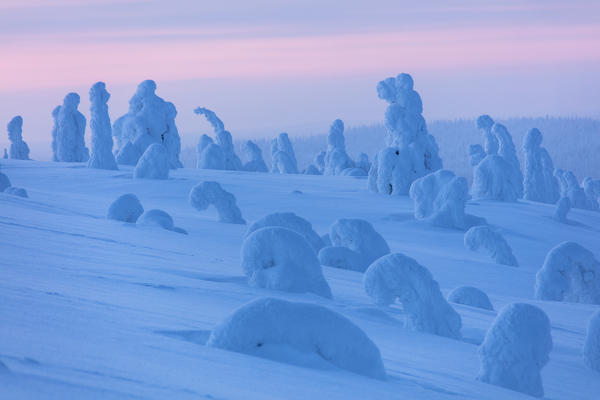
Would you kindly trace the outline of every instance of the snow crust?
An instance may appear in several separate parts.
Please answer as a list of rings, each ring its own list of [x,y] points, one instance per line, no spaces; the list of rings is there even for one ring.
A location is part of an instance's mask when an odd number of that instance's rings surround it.
[[[236,199],[234,195],[224,190],[217,181],[205,181],[193,187],[189,195],[190,205],[200,211],[207,209],[210,205],[214,206],[218,213],[220,222],[236,224],[245,224],[246,222],[242,217],[241,211],[236,204]]]

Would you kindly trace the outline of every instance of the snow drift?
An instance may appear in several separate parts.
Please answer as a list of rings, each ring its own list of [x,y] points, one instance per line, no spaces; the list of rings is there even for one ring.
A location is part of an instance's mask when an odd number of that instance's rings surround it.
[[[143,213],[137,221],[137,226],[150,227],[158,227],[166,230],[173,231],[179,233],[188,234],[185,230],[174,226],[174,222],[171,216],[166,212],[162,210],[158,209],[153,209]]]
[[[12,187],[7,187],[4,191],[4,193],[15,196],[26,198],[28,198],[28,194],[26,190],[24,188],[14,187],[10,186]]]
[[[584,364],[591,369],[600,372],[600,311],[596,311],[589,320],[583,349],[583,356]]]
[[[245,224],[246,222],[242,217],[241,211],[236,204],[236,199],[234,195],[224,190],[218,182],[211,181],[207,181],[193,187],[189,195],[190,204],[195,208],[200,211],[207,209],[210,205],[214,206],[218,213],[220,222],[239,224]]]

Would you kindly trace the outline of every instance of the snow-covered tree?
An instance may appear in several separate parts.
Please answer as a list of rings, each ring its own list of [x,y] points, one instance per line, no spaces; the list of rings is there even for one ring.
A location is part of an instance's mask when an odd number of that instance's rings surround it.
[[[260,148],[253,141],[249,140],[244,143],[242,147],[242,151],[248,161],[243,165],[243,170],[247,171],[256,172],[268,172],[268,169],[266,165],[262,156],[262,152]]]
[[[175,232],[184,234],[188,234],[184,229],[174,226],[174,222],[171,216],[166,212],[162,210],[158,209],[152,209],[143,213],[138,219],[136,223],[138,226],[147,227],[156,227]]]
[[[305,238],[317,254],[325,245],[323,240],[316,231],[312,228],[312,224],[307,220],[299,216],[292,212],[277,212],[266,215],[252,224],[248,229],[246,233],[246,237],[256,230],[270,226],[275,226],[284,227],[295,231]]]
[[[231,135],[229,131],[225,130],[224,124],[217,116],[214,112],[206,108],[199,107],[194,110],[196,114],[205,116],[207,120],[212,126],[214,130],[216,141],[212,147],[209,143],[200,154],[198,165],[199,168],[221,169],[238,171],[242,169],[242,162],[235,153]],[[221,152],[223,157],[222,168],[209,168],[212,166],[220,166]],[[214,147],[219,146],[220,152]]]
[[[477,288],[469,286],[461,286],[454,289],[448,296],[447,300],[450,302],[493,311],[494,309],[486,293]]]
[[[365,153],[361,152],[358,156],[356,163],[356,167],[361,169],[368,175],[371,165],[368,155]]]
[[[585,195],[587,199],[588,207],[593,210],[600,210],[600,179],[595,180],[590,177],[586,177],[582,183]]]
[[[283,174],[297,174],[298,172],[297,162],[292,144],[287,133],[282,133],[271,141],[271,155],[272,161],[271,172]]]
[[[58,138],[58,128],[59,130],[58,116],[61,106],[56,106],[53,110],[51,114],[53,119],[52,138],[51,146],[52,152],[52,161],[59,161],[57,156]]]
[[[517,267],[518,263],[512,252],[512,249],[501,234],[493,230],[488,226],[476,226],[469,229],[464,236],[464,244],[467,249],[474,251],[478,250],[481,247],[485,249],[496,263],[511,266]]]
[[[553,215],[553,218],[560,222],[564,223],[567,222],[567,215],[571,208],[571,203],[569,197],[561,197],[556,204],[555,211]]]
[[[20,116],[16,116],[8,123],[7,128],[9,141],[11,142],[10,149],[10,158],[13,159],[24,160],[28,160],[30,151],[28,146],[26,142],[22,138],[22,132],[23,118]]]
[[[496,135],[492,133],[492,129],[494,122],[492,118],[488,115],[482,115],[477,118],[476,123],[478,129],[482,132],[484,139],[484,146],[486,155],[492,155],[498,153],[499,145]]]
[[[55,151],[56,161],[71,162],[86,162],[89,158],[89,151],[85,146],[84,133],[85,135],[86,120],[84,116],[78,109],[80,98],[77,93],[68,93],[65,98],[62,105],[58,109],[55,121],[56,132],[54,133],[56,138],[55,145],[56,153]]]
[[[570,171],[564,171],[558,168],[554,173],[560,185],[560,197],[568,197],[572,208],[585,209],[593,209],[593,204],[588,204],[588,199],[584,190],[580,185],[575,175]]]
[[[169,156],[166,147],[161,143],[153,143],[147,147],[145,151],[137,163],[134,169],[133,177],[137,179],[168,179],[169,173]]]
[[[189,196],[190,204],[195,208],[200,211],[207,209],[210,205],[214,206],[218,213],[220,222],[239,224],[245,224],[246,222],[242,217],[241,212],[236,204],[236,199],[234,195],[224,190],[218,182],[210,181],[206,181],[193,187]]]
[[[470,145],[469,148],[469,163],[471,167],[474,167],[480,163],[486,156],[486,154],[482,146],[478,144],[474,144],[476,145]]]
[[[555,204],[559,197],[560,193],[558,181],[554,176],[554,167],[551,159],[545,148],[540,147],[543,139],[541,133],[538,129],[534,128],[527,132],[523,145],[525,157],[524,199],[552,204]]]
[[[88,162],[88,167],[92,168],[112,170],[117,170],[118,168],[116,161],[112,152],[113,143],[111,126],[107,103],[111,94],[107,92],[104,82],[97,82],[91,88],[89,93],[90,97],[90,109],[91,113],[90,126],[92,133],[92,150],[90,158]]]
[[[328,148],[324,160],[324,168],[323,175],[341,175],[342,171],[349,168],[354,168],[355,165],[346,152],[345,141],[343,133],[344,131],[344,124],[340,119],[336,119],[331,125],[328,137]]]
[[[116,200],[114,200],[109,207],[106,218],[129,223],[135,223],[144,212],[144,209],[139,199],[135,194],[130,193],[119,196]]]
[[[584,364],[591,369],[600,372],[600,310],[593,314],[588,323],[583,350],[583,356]]]

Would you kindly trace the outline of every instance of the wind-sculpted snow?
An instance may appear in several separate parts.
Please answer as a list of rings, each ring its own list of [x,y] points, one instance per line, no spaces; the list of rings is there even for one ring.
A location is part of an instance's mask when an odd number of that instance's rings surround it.
[[[242,262],[242,268],[251,286],[284,291],[301,293],[310,292],[326,298],[332,298],[331,290],[323,275],[322,269],[314,249],[299,233],[290,229],[276,226],[269,226],[255,231],[248,235],[243,242],[241,254]]]
[[[298,169],[297,162],[294,150],[291,141],[290,141],[287,133],[282,133],[271,141],[271,172],[283,174],[298,174]]]
[[[107,219],[111,219],[131,223],[135,223],[144,212],[144,209],[139,199],[135,194],[129,193],[120,196],[110,204],[107,214]]]
[[[600,372],[600,310],[593,314],[588,323],[584,345],[583,350],[583,359],[586,366],[592,370]]]
[[[600,262],[595,258],[593,253],[575,242],[563,242],[549,251],[543,265],[536,275],[535,298],[543,300],[562,301],[595,304],[600,304]]]
[[[345,169],[354,168],[355,165],[346,152],[344,136],[343,134],[344,130],[344,125],[342,121],[337,118],[331,125],[328,137],[328,148],[324,158],[324,166],[323,175],[340,175]]]
[[[590,204],[584,190],[580,185],[574,174],[570,171],[564,171],[558,168],[554,173],[560,185],[560,197],[568,197],[572,208],[585,209],[589,209],[593,210],[593,204]]]
[[[494,309],[486,293],[477,288],[469,286],[461,286],[454,289],[448,296],[447,300],[450,302],[493,311]]]
[[[26,190],[23,188],[14,187],[10,186],[12,187],[7,187],[4,191],[4,193],[15,196],[26,198],[28,198],[28,194]]]
[[[479,349],[481,367],[478,379],[484,382],[521,392],[537,397],[544,397],[544,392],[540,372],[549,359],[549,354],[553,346],[549,320],[545,313],[538,307],[524,303],[512,303],[503,308],[488,331],[482,344]]]
[[[520,197],[520,193],[522,189],[522,183],[517,180],[511,165],[503,158],[499,155],[488,155],[478,164],[474,167],[474,176],[471,191],[473,198],[514,202]]]
[[[2,192],[6,190],[7,188],[11,187],[11,183],[9,178],[8,177],[8,176],[3,173],[0,172],[0,192]]]
[[[9,141],[11,142],[10,147],[10,159],[28,160],[30,151],[27,143],[23,140],[22,136],[22,132],[23,118],[20,116],[16,116],[8,123],[7,128]]]
[[[481,248],[485,249],[496,263],[511,266],[517,267],[518,263],[512,252],[512,249],[501,234],[493,230],[488,226],[476,226],[469,229],[464,236],[464,244],[467,249],[475,251]]]
[[[534,128],[529,130],[524,140],[523,148],[525,156],[524,199],[533,201],[537,201],[551,204],[555,204],[559,197],[560,193],[558,181],[554,175],[554,167],[551,159],[545,148],[540,147],[543,139],[541,133],[538,129]]]
[[[107,92],[104,82],[97,82],[91,88],[89,93],[90,99],[90,109],[91,113],[90,126],[92,133],[92,150],[90,158],[88,162],[88,167],[92,168],[112,170],[117,170],[118,167],[112,151],[113,146],[112,131],[107,103],[110,98],[110,93]]]
[[[137,179],[159,179],[164,180],[169,178],[169,162],[167,148],[162,144],[158,143],[154,143],[148,146],[142,157],[140,157],[134,170],[133,177]]]
[[[364,275],[363,280],[366,293],[379,305],[388,305],[393,303],[397,300],[401,303],[406,316],[406,327],[415,330],[452,338],[461,338],[461,317],[443,297],[438,284],[429,271],[415,260],[400,253],[394,253],[383,256],[370,265]]]
[[[269,214],[255,222],[249,227],[246,233],[246,236],[259,229],[269,226],[276,226],[288,228],[297,232],[304,237],[307,242],[311,245],[316,253],[325,246],[324,242],[317,232],[314,231],[310,222],[292,212],[279,212]]]
[[[193,112],[199,115],[204,115],[207,120],[213,127],[216,139],[216,143],[209,144],[199,153],[197,167],[199,168],[232,170],[237,171],[242,170],[242,162],[235,153],[231,135],[229,131],[225,130],[224,124],[217,116],[214,112],[206,108],[198,107]],[[200,150],[200,146],[197,148]]]
[[[242,217],[241,211],[236,204],[236,199],[234,195],[224,190],[218,182],[210,181],[206,181],[193,187],[189,195],[190,204],[195,208],[200,211],[207,209],[210,205],[214,206],[218,213],[220,222],[236,224],[245,224],[246,222]]]
[[[251,302],[239,308],[213,329],[207,343],[208,346],[298,365],[322,369],[330,365],[372,378],[385,379],[386,373],[378,348],[360,328],[340,314],[318,305],[293,302],[272,298],[262,298]]]
[[[553,218],[560,222],[564,223],[567,222],[567,215],[571,209],[571,203],[569,197],[561,197],[556,204],[555,210],[553,216]]]
[[[89,151],[85,145],[84,137],[86,124],[85,116],[77,110],[81,99],[77,93],[69,93],[65,97],[62,105],[56,108],[53,112],[55,119],[55,127],[53,130],[53,148],[55,151],[53,158],[55,161],[74,162],[86,162],[89,158]]]
[[[493,155],[498,153],[499,145],[497,137],[492,132],[492,127],[494,123],[493,119],[488,115],[482,115],[477,118],[476,123],[477,127],[482,133],[484,138],[484,142],[485,154],[489,155]]]
[[[243,165],[243,170],[253,172],[268,172],[268,169],[266,165],[262,156],[262,151],[253,141],[249,140],[243,143],[242,152],[248,161]]]
[[[156,227],[175,232],[180,233],[187,234],[186,231],[178,227],[174,226],[174,222],[171,216],[166,212],[162,210],[158,209],[151,209],[151,210],[144,212],[139,218],[136,223],[138,226],[145,227]]]

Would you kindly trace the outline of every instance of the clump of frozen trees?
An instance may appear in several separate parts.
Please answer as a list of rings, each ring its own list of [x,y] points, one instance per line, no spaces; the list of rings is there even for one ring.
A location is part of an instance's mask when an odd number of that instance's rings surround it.
[[[379,349],[359,327],[340,314],[320,305],[293,302],[272,298],[262,298],[251,302],[238,309],[213,329],[207,342],[208,346],[265,358],[273,359],[302,366],[319,368],[330,365],[372,378],[385,379],[386,375]]]
[[[208,122],[212,125],[215,135],[216,143],[210,137],[203,135],[198,145],[197,164],[198,168],[226,170],[233,170],[237,171],[242,170],[242,162],[235,153],[233,145],[232,137],[229,131],[225,130],[224,124],[217,116],[214,112],[206,108],[199,107],[194,110],[196,114],[205,116]]]
[[[161,143],[153,143],[147,147],[145,151],[138,161],[134,169],[133,177],[137,179],[158,179],[163,180],[168,179],[169,173],[169,156],[167,148]]]
[[[260,147],[256,145],[253,141],[249,140],[242,145],[242,152],[248,161],[243,165],[243,170],[253,172],[268,172],[268,169],[264,161]]]
[[[538,129],[534,128],[527,132],[523,145],[525,157],[524,162],[525,167],[524,188],[524,199],[528,200],[554,204],[559,198],[560,193],[558,181],[554,175],[554,167],[551,159],[546,149],[540,146],[543,140],[541,132]]]
[[[214,206],[218,213],[220,222],[239,224],[245,224],[246,222],[242,217],[241,211],[236,204],[236,199],[234,195],[224,190],[218,182],[210,181],[205,181],[193,187],[189,195],[190,204],[196,209],[200,211],[207,209],[210,205]]]
[[[583,350],[583,356],[584,364],[591,369],[600,372],[600,311],[596,311],[589,320]]]
[[[107,219],[111,219],[129,223],[135,223],[144,212],[144,209],[138,197],[134,194],[129,193],[120,196],[110,204],[107,214]]]
[[[492,311],[494,310],[493,306],[486,293],[479,289],[474,287],[468,286],[461,286],[454,289],[448,296],[447,300],[454,303],[461,304]]]
[[[501,234],[493,230],[488,226],[476,226],[469,229],[464,236],[464,244],[467,249],[475,251],[482,247],[488,252],[490,256],[496,263],[511,266],[517,267],[518,263],[513,254],[512,249]]]
[[[271,172],[283,174],[297,174],[298,172],[297,162],[294,150],[291,141],[290,141],[287,133],[282,133],[277,137],[271,140]]]
[[[69,93],[65,97],[62,105],[54,109],[53,114],[54,119],[53,138],[53,160],[57,161],[72,162],[86,162],[89,158],[89,151],[85,145],[84,134],[85,134],[86,120],[83,114],[77,110],[80,102],[80,96],[76,93]]]
[[[482,344],[479,349],[481,367],[478,380],[537,397],[543,397],[544,393],[540,372],[549,359],[549,354],[553,346],[550,323],[549,319],[543,311],[537,307],[526,303],[513,303],[503,308],[488,331]]]
[[[255,231],[262,228],[270,226],[274,226],[287,228],[297,232],[309,243],[316,253],[326,245],[323,240],[319,235],[312,227],[311,223],[305,219],[291,212],[275,212],[267,215],[252,224],[248,229],[246,233],[246,237]]]
[[[118,167],[112,151],[113,146],[112,131],[107,103],[111,95],[106,89],[104,82],[97,82],[91,88],[89,93],[90,97],[90,109],[91,113],[90,126],[92,133],[92,149],[90,158],[88,162],[88,167],[92,168],[112,170],[117,170]]]
[[[10,158],[13,159],[24,160],[28,160],[30,151],[27,143],[23,140],[22,136],[22,132],[23,118],[20,116],[16,116],[8,123],[7,128],[9,141],[11,142],[10,147]]]
[[[386,147],[377,153],[369,172],[369,188],[373,191],[385,194],[404,195],[408,194],[410,186],[414,180],[442,168],[442,162],[438,154],[438,148],[434,138],[428,133],[425,120],[422,115],[423,108],[420,96],[413,88],[414,84],[411,76],[403,73],[394,78],[392,77],[379,82],[377,89],[379,98],[389,103],[385,116],[385,124],[387,132]]]
[[[171,216],[166,212],[162,210],[158,209],[153,209],[143,213],[136,222],[138,226],[147,227],[156,227],[175,232],[180,233],[187,234],[187,232],[181,228],[174,226],[174,222]]]
[[[570,171],[564,171],[558,168],[554,173],[560,185],[560,197],[568,197],[572,208],[591,210],[598,210],[597,196],[595,199],[594,196],[595,189],[597,184],[600,190],[600,183],[596,184],[593,183],[594,181],[590,179],[586,181],[584,179],[584,184],[587,184],[587,194],[585,189],[581,187],[575,175]]]

